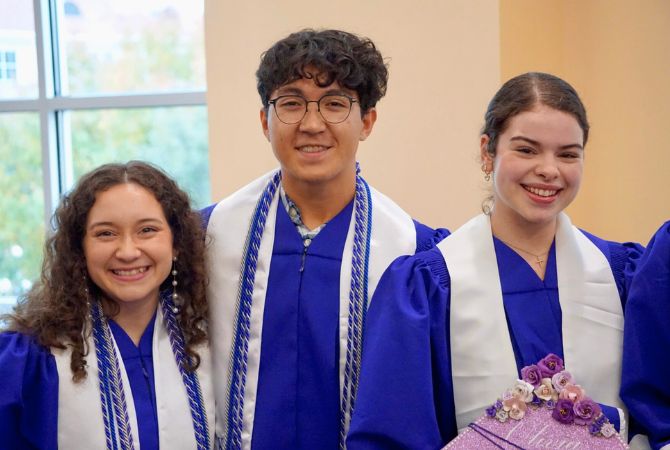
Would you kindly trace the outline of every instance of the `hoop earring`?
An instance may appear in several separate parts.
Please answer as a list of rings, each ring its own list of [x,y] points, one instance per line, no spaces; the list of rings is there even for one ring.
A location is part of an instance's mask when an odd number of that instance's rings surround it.
[[[175,314],[179,312],[179,309],[176,304],[178,296],[177,289],[178,282],[176,277],[178,273],[176,268],[177,260],[177,256],[174,256],[173,259],[172,269],[171,274],[173,278],[172,281],[173,292],[172,293],[172,299],[174,304],[173,311]]]

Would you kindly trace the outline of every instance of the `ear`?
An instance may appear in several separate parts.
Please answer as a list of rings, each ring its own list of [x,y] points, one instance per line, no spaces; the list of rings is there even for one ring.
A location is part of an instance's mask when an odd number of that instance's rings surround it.
[[[359,138],[360,141],[364,141],[371,133],[377,118],[377,113],[375,108],[370,108],[365,114],[362,118],[362,122],[363,126],[360,133]]]
[[[488,152],[488,147],[490,140],[489,136],[483,133],[480,137],[480,157],[482,165],[486,165],[486,167],[492,167],[493,163],[493,159],[492,155]]]
[[[268,123],[268,114],[269,108],[267,109],[263,107],[260,110],[260,119],[262,127],[263,132],[267,140],[270,141],[270,135]]]

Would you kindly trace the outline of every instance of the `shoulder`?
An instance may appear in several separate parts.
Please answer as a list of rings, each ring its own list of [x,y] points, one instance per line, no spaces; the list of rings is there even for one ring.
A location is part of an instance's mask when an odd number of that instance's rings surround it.
[[[16,332],[2,332],[0,336],[0,379],[4,382],[3,392],[14,392],[19,396],[23,388],[22,384],[32,382],[42,378],[57,378],[57,372],[54,358],[49,349],[37,343],[35,339],[27,335]]]
[[[614,271],[628,269],[631,263],[634,267],[644,251],[644,247],[638,243],[632,242],[619,242],[607,240],[581,229],[579,230],[597,247],[601,250],[608,260]]]
[[[417,246],[416,251],[420,252],[428,250],[434,247],[445,238],[450,235],[450,231],[445,228],[440,228],[434,229],[415,220],[413,220],[417,236]]]
[[[438,247],[433,247],[428,250],[422,251],[410,256],[402,256],[396,259],[389,267],[386,271],[383,278],[387,279],[391,278],[401,283],[412,284],[416,285],[420,284],[426,287],[434,286],[441,288],[448,288],[450,283],[449,273],[444,259]]]

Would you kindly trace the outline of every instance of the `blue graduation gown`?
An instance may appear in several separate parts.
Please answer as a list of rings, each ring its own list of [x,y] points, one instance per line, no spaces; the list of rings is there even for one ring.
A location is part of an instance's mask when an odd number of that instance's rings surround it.
[[[274,243],[264,310],[258,385],[251,449],[304,449],[335,450],[339,448],[340,402],[339,369],[339,335],[340,275],[343,251],[354,205],[353,200],[323,228],[306,248],[299,233],[282,203],[278,201]],[[417,237],[417,252],[431,248],[449,234],[445,229],[434,230],[414,220]],[[203,226],[207,227],[210,216],[215,204],[201,211]]]
[[[58,447],[58,374],[55,359],[48,349],[38,344],[30,337],[14,332],[0,333],[0,409],[0,448],[16,450],[29,449],[54,449]],[[139,346],[135,346],[129,336],[114,322],[110,320],[110,327],[122,356],[129,380],[137,414],[140,445],[142,449],[158,449],[158,427],[153,370],[152,343],[155,315],[141,337]],[[88,367],[87,376],[97,377],[97,368]]]
[[[656,450],[670,443],[670,221],[664,224],[653,237],[641,259],[631,285],[629,297],[625,313],[623,373],[621,395],[632,417],[645,429],[652,447]]]
[[[369,311],[365,338],[361,379],[347,445],[350,450],[367,449],[438,449],[457,435],[450,356],[450,276],[440,250],[435,248],[412,257],[399,257],[387,270],[377,288]],[[518,370],[527,365],[533,364],[551,352],[563,357],[561,308],[559,303],[555,253],[553,244],[548,256],[544,281],[540,280],[530,266],[516,253],[501,241],[494,239],[506,317]],[[635,261],[642,249],[639,245],[608,242],[585,233],[607,258],[610,263],[622,302],[626,299]]]

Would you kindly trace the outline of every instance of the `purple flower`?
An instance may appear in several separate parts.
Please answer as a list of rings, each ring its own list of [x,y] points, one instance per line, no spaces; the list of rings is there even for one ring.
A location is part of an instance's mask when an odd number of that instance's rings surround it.
[[[556,405],[556,402],[553,400],[550,400],[546,401],[546,407],[549,409],[554,409]]]
[[[608,421],[607,417],[603,414],[601,414],[601,415],[597,417],[594,423],[600,426],[604,425]]]
[[[537,365],[543,377],[546,377],[550,378],[557,373],[561,372],[564,368],[563,362],[561,358],[554,354],[550,352],[546,357],[539,361]]]
[[[564,399],[559,399],[552,413],[552,417],[556,420],[564,424],[572,424],[574,421],[574,413],[573,409],[574,405],[571,401]]]
[[[581,400],[575,402],[573,409],[575,415],[574,422],[579,425],[586,425],[592,422],[594,418],[598,416],[601,412],[600,406],[591,399],[586,397]]]
[[[497,409],[498,409],[502,408],[503,404],[501,399],[498,399],[493,406]]]
[[[530,403],[531,406],[536,408],[541,406],[542,402],[542,400],[535,394],[533,394],[533,398]]]
[[[521,369],[521,376],[523,380],[532,385],[536,388],[541,384],[542,375],[540,369],[537,365],[529,365]]]
[[[600,431],[601,427],[602,426],[596,423],[592,423],[589,427],[589,432],[593,435],[597,435]]]
[[[497,407],[496,409],[495,405],[493,405],[486,409],[486,414],[489,418],[493,418],[495,417],[497,412]]]

